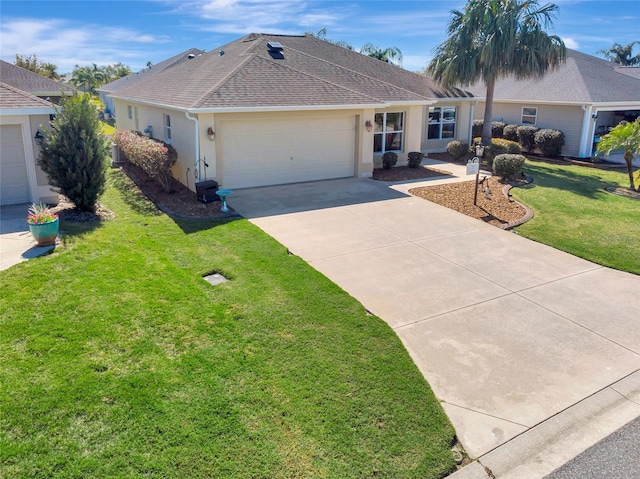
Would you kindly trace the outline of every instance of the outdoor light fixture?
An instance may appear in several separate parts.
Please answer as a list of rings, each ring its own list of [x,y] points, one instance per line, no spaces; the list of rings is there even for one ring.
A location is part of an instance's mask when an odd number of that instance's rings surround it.
[[[591,116],[593,120],[597,120],[598,116],[597,113],[593,113],[595,114],[591,114],[593,115]]]
[[[45,137],[40,129],[38,129],[34,137],[34,138],[38,140],[38,139],[42,139]]]
[[[207,135],[210,141],[214,141],[215,139],[215,133],[212,127],[208,127],[207,131]]]
[[[367,131],[370,132],[372,131],[372,124],[370,120],[366,120],[365,125]]]

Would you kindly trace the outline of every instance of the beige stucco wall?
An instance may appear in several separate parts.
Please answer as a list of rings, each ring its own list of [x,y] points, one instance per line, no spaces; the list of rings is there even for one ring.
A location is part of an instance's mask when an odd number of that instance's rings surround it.
[[[536,127],[541,128],[557,129],[563,132],[565,136],[565,144],[562,149],[562,155],[577,156],[579,155],[582,124],[584,112],[579,105],[554,105],[530,103],[514,103],[494,102],[493,107],[493,121],[499,120],[509,124],[521,125],[522,107],[537,107],[538,111]],[[474,115],[474,119],[483,119],[484,113],[484,102],[477,105]]]

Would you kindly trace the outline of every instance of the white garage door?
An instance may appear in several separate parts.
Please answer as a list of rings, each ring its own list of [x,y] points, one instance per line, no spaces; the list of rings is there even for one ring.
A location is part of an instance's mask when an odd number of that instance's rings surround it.
[[[8,205],[13,204],[26,203],[30,201],[30,196],[21,126],[19,125],[2,125],[0,128],[0,205]]]
[[[353,176],[355,171],[355,116],[320,116],[312,118],[283,119],[276,118],[249,120],[222,120],[218,126],[218,137],[220,142],[222,167],[222,188],[236,188],[283,184]]]

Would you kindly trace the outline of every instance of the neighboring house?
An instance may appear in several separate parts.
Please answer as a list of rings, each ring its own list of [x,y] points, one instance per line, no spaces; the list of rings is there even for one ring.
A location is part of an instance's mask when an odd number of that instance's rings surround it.
[[[0,81],[23,91],[51,102],[55,104],[59,104],[61,97],[75,94],[75,89],[67,85],[44,77],[34,72],[4,61],[0,59]]]
[[[0,205],[7,205],[34,202],[57,203],[58,195],[51,191],[47,177],[37,165],[36,160],[39,148],[35,138],[38,134],[41,125],[45,126],[49,125],[50,119],[55,112],[54,104],[0,81]]]
[[[124,88],[129,87],[155,74],[179,64],[184,61],[195,57],[204,53],[204,51],[194,48],[188,50],[138,72],[130,74],[97,88],[97,91],[101,100],[105,105],[105,113],[115,118],[116,114],[114,104],[111,95]]]
[[[477,100],[467,92],[455,89],[445,91],[428,78],[308,35],[296,36],[250,34],[227,45],[169,68],[112,94],[116,110],[118,128],[143,131],[174,146],[180,156],[172,174],[183,183],[194,190],[194,180],[216,179],[222,188],[241,188],[353,176],[370,177],[375,166],[379,166],[384,151],[395,151],[399,157],[399,165],[406,162],[408,151],[442,151],[452,139],[469,140],[473,106]]]
[[[548,74],[541,79],[520,81],[510,78],[500,80],[496,83],[493,107],[493,120],[499,120],[511,124],[528,124],[543,128],[560,129],[565,135],[565,144],[562,151],[563,155],[581,158],[591,157],[600,136],[605,134],[622,120],[633,121],[640,115],[640,70],[636,67],[623,67],[603,59],[568,49],[566,63],[557,70]],[[475,94],[483,96],[487,93],[483,84],[477,84],[469,89]],[[484,114],[484,102],[480,102],[475,110],[474,119],[482,119]]]

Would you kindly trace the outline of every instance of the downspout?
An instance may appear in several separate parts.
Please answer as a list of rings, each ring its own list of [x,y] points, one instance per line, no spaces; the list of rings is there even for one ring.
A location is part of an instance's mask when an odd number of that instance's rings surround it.
[[[194,121],[195,133],[194,137],[195,143],[195,157],[194,166],[195,164],[194,172],[194,176],[196,181],[198,181],[200,177],[200,159],[199,130],[199,121],[197,117],[192,117],[188,111],[185,111],[185,117],[189,120]]]
[[[582,131],[580,141],[580,145],[578,155],[581,158],[591,157],[593,141],[594,124],[592,124],[592,105],[583,104],[581,107],[583,111]]]

